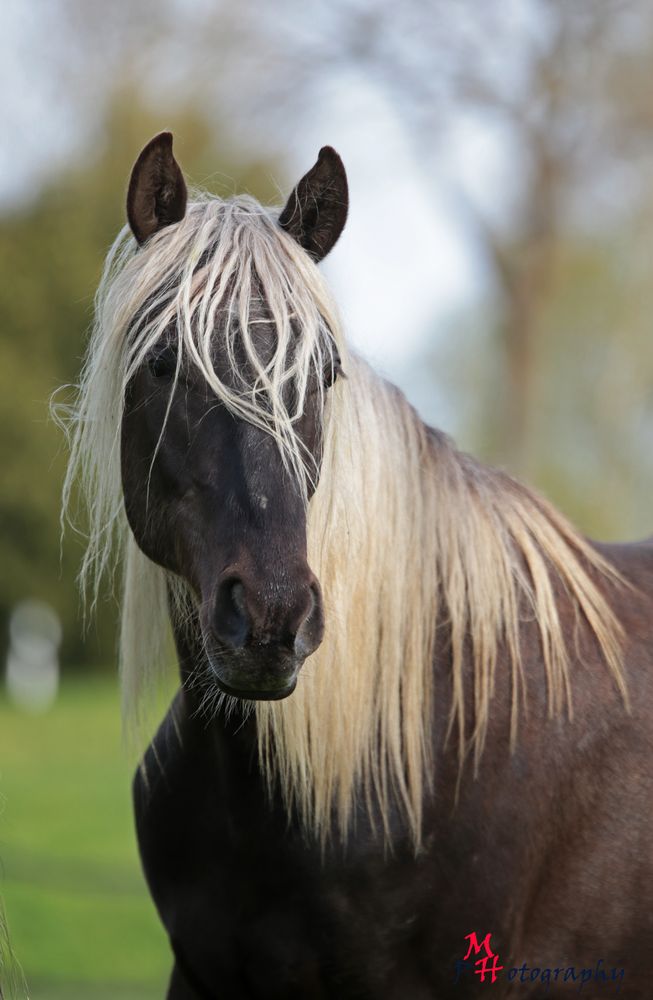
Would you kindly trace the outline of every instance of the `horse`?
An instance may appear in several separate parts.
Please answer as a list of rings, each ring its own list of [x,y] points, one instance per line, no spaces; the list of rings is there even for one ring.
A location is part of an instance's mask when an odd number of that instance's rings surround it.
[[[426,425],[395,386],[380,378],[349,346],[319,266],[343,232],[348,210],[347,177],[339,155],[326,146],[279,211],[248,196],[189,195],[168,133],[160,133],[139,154],[128,182],[127,222],[107,258],[72,420],[72,449],[63,500],[84,496],[88,510],[87,546],[80,575],[95,602],[104,575],[122,573],[120,652],[124,711],[135,728],[175,645],[179,687],[136,771],[132,792],[143,871],[172,949],[171,1000],[332,998],[382,1000],[468,1000],[491,983],[495,998],[568,995],[650,997],[650,942],[653,935],[653,852],[649,821],[653,787],[653,543],[599,545],[585,538],[547,501],[506,474],[460,452],[446,435]]]

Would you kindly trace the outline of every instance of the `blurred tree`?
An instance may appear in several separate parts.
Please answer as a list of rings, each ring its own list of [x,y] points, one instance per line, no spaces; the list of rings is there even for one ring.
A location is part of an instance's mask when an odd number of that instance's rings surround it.
[[[533,484],[552,497],[573,520],[597,538],[637,537],[651,532],[650,496],[653,491],[653,461],[650,456],[653,437],[653,340],[650,317],[653,312],[653,293],[648,262],[653,217],[642,208],[637,219],[631,217],[590,238],[578,236],[559,241],[547,296],[539,315],[539,335],[533,346],[529,442],[534,461],[530,471]],[[502,318],[483,307],[460,314],[438,359],[437,376],[450,396],[464,400],[458,436],[463,445],[495,458],[502,452],[497,445],[497,422],[492,419],[505,391],[505,368],[496,349],[496,333]]]
[[[192,110],[180,110],[164,119],[146,107],[127,87],[111,102],[100,141],[87,151],[77,167],[52,178],[29,205],[0,219],[0,267],[6,279],[0,285],[0,364],[5,383],[0,398],[2,489],[0,493],[0,522],[4,528],[0,541],[0,618],[4,623],[14,603],[24,597],[38,597],[51,601],[64,622],[64,663],[110,658],[114,613],[113,602],[108,601],[88,642],[83,642],[77,613],[78,597],[73,579],[81,548],[68,530],[61,567],[59,552],[59,506],[66,451],[59,431],[48,419],[48,398],[57,385],[76,381],[87,329],[92,317],[92,304],[106,251],[124,221],[124,194],[131,165],[145,141],[166,126],[177,133],[176,152],[191,181],[230,194],[234,188],[249,191],[265,201],[277,194],[270,180],[271,164],[240,157],[224,130]]]
[[[236,9],[242,41],[236,67],[245,88],[256,67],[263,63],[267,86],[250,91],[251,101],[278,130],[311,113],[334,80],[359,76],[385,93],[414,148],[428,180],[450,144],[481,137],[470,178],[449,181],[493,281],[490,301],[483,304],[483,321],[490,336],[478,336],[467,348],[479,353],[490,404],[475,422],[475,440],[492,460],[500,461],[560,497],[561,476],[582,468],[589,474],[582,523],[613,532],[615,520],[631,528],[641,518],[626,501],[625,490],[640,474],[643,427],[650,429],[653,376],[648,325],[632,294],[649,303],[648,276],[642,273],[641,258],[653,238],[652,216],[641,212],[653,187],[653,112],[649,96],[653,82],[653,8],[642,0],[595,0],[589,5],[557,0],[488,0],[481,4],[473,0],[407,0],[399,6],[387,0],[339,0],[317,4],[308,16],[300,0],[290,0],[280,10],[254,0]],[[591,513],[599,487],[611,513],[601,518]],[[626,227],[638,230],[637,248],[623,254]],[[635,447],[615,444],[619,433],[636,439]],[[458,344],[458,370],[471,361]],[[622,486],[605,486],[614,474]]]

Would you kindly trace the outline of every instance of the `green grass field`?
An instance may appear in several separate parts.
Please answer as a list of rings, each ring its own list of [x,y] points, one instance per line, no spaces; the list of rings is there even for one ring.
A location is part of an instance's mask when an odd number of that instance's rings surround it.
[[[139,865],[133,829],[130,795],[131,770],[121,744],[117,684],[104,678],[65,681],[55,706],[46,716],[29,716],[0,699],[0,891],[4,900],[11,944],[27,980],[30,1000],[152,1000],[162,998],[171,962],[167,942],[148,894]]]

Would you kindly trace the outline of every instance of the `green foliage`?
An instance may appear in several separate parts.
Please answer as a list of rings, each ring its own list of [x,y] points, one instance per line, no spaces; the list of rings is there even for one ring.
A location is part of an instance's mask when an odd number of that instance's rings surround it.
[[[64,663],[111,660],[116,605],[109,597],[85,643],[82,637],[74,575],[81,551],[81,541],[68,531],[61,564],[59,552],[59,500],[67,452],[60,432],[48,418],[48,400],[58,386],[76,381],[92,311],[93,298],[107,250],[124,221],[124,197],[129,170],[140,148],[156,132],[169,127],[176,133],[175,151],[192,183],[226,194],[245,189],[263,200],[276,199],[270,165],[240,159],[217,128],[194,112],[180,111],[163,121],[124,92],[116,99],[94,145],[81,156],[79,164],[38,193],[32,203],[0,220],[0,266],[4,279],[0,284],[0,368],[3,373],[3,390],[0,397],[2,487],[0,491],[0,522],[4,528],[0,541],[0,622],[5,622],[13,604],[24,597],[37,597],[49,601],[62,617],[64,628]]]
[[[553,501],[586,533],[601,540],[635,539],[651,532],[650,496],[653,491],[653,461],[649,450],[653,432],[653,338],[651,327],[653,300],[648,263],[653,209],[642,206],[637,219],[629,216],[588,237],[569,232],[556,248],[556,266],[539,311],[531,362],[533,378],[528,401],[527,469],[518,469],[511,461],[509,434],[502,419],[507,383],[502,333],[504,318],[502,308],[490,309],[486,302],[481,313],[460,317],[458,329],[451,332],[446,357],[438,357],[434,375],[449,394],[451,408],[462,416],[455,434],[463,446],[493,462],[505,463],[509,470],[523,477]]]
[[[650,511],[653,474],[650,446],[653,430],[653,341],[650,318],[653,307],[649,270],[641,265],[649,257],[650,222],[641,228],[632,218],[599,239],[569,240],[559,250],[556,280],[544,314],[537,359],[540,375],[535,386],[533,448],[536,456],[535,483],[552,495],[587,532],[601,539],[633,539],[650,533],[653,522]]]

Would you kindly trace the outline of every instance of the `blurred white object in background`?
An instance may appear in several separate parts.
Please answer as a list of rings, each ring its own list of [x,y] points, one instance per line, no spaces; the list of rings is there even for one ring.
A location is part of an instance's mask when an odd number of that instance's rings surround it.
[[[59,683],[59,667],[58,650],[62,636],[62,629],[58,613],[49,605],[39,600],[25,600],[16,605],[11,615],[9,627],[10,643],[6,668],[6,682],[8,695],[15,704],[28,711],[38,713],[47,711],[55,700]]]

